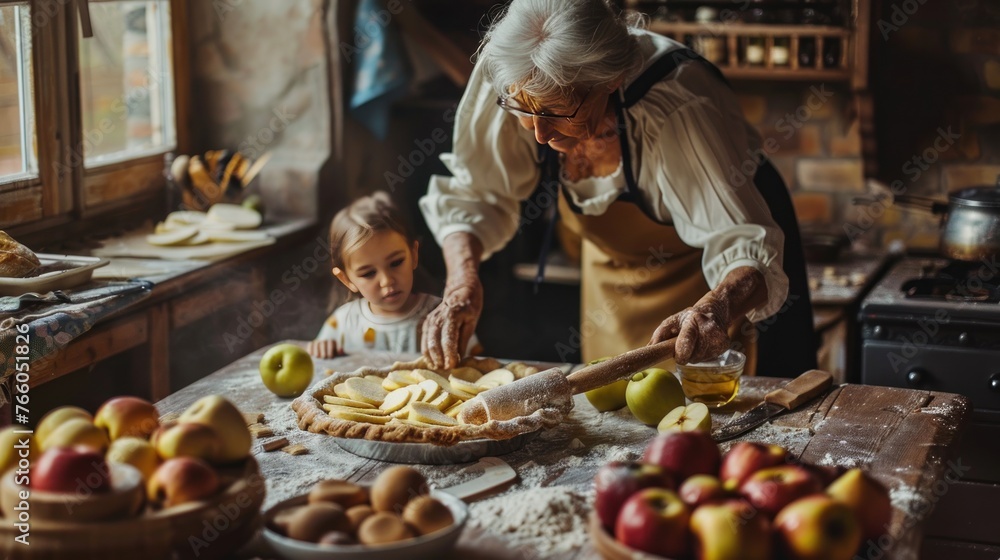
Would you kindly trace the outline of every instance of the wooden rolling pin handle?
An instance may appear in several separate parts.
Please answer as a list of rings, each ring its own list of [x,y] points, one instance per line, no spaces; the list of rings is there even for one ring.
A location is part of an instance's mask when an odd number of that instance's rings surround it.
[[[567,378],[573,389],[574,395],[595,389],[625,378],[633,374],[670,358],[674,356],[676,339],[671,339],[666,341],[632,350],[611,359],[591,365],[571,374]]]
[[[791,381],[781,388],[765,395],[765,402],[782,406],[788,410],[792,410],[827,390],[832,384],[832,374],[821,370],[809,370]]]

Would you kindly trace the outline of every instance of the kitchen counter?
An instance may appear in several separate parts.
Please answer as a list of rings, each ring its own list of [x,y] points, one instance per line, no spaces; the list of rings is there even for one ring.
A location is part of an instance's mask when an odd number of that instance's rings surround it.
[[[887,554],[875,549],[873,558],[917,559],[925,520],[962,462],[951,463],[956,437],[966,421],[970,404],[963,396],[936,392],[852,385],[844,385],[795,412],[783,416],[739,439],[780,444],[808,463],[865,468],[891,489],[894,511]],[[502,457],[520,476],[511,484],[471,503],[471,519],[452,558],[543,559],[599,559],[586,534],[585,517],[592,501],[592,480],[599,466],[611,460],[637,460],[656,430],[637,423],[626,411],[598,414],[581,395],[576,396],[574,409],[563,424],[540,434],[524,448]],[[308,447],[307,455],[263,451],[261,442],[255,443],[254,454],[268,483],[264,508],[305,491],[319,479],[338,478],[359,482],[371,482],[388,464],[358,457],[341,450],[328,436],[299,430],[290,399],[280,399],[263,388],[257,368],[264,347],[156,403],[162,415],[178,414],[204,394],[221,394],[234,402],[245,412],[261,412],[277,436]],[[746,377],[735,401],[712,415],[716,423],[748,409],[787,380]],[[371,353],[317,361],[315,382],[321,380],[324,369],[353,370],[363,365],[385,365],[410,356]],[[471,478],[464,465],[416,466],[434,486],[447,486]],[[271,557],[260,541],[249,544],[237,558]],[[572,370],[572,364],[550,364]]]

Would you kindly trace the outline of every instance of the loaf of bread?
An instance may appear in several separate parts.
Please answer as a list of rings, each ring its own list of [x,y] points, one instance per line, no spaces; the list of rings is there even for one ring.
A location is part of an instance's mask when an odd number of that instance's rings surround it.
[[[0,277],[11,277],[20,278],[30,276],[40,267],[40,262],[36,255],[29,249],[16,241],[4,232],[0,230]]]

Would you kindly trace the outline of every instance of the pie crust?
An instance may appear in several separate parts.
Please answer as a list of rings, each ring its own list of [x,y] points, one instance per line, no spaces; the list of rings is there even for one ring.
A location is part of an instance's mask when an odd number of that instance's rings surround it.
[[[503,421],[493,420],[480,425],[462,424],[455,426],[443,426],[425,427],[399,423],[377,424],[340,419],[332,416],[322,408],[324,395],[335,396],[334,387],[352,377],[376,375],[383,378],[395,370],[432,369],[424,357],[408,362],[398,362],[386,367],[363,367],[351,372],[335,372],[293,401],[291,406],[297,415],[299,428],[315,433],[324,433],[337,437],[404,443],[429,443],[439,445],[453,445],[465,440],[488,439],[502,440],[558,425],[569,411],[572,403],[565,406],[551,406],[540,409],[529,415]],[[497,369],[515,367],[510,369],[515,375],[515,382],[527,373],[521,363],[515,362],[506,365],[492,358],[473,358],[462,360],[461,367],[472,367],[486,373]]]

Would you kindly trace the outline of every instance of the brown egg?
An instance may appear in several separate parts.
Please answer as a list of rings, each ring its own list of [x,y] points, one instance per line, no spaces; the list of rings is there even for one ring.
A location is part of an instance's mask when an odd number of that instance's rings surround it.
[[[349,521],[343,509],[339,505],[328,503],[318,503],[306,506],[298,510],[289,520],[287,526],[287,536],[294,539],[311,542],[316,542],[324,535],[330,532],[341,532],[350,533],[351,529]]]
[[[357,542],[352,535],[342,532],[334,531],[325,534],[319,539],[317,544],[322,545],[355,545]]]
[[[295,506],[293,507],[283,509],[277,512],[271,521],[271,527],[278,532],[287,536],[289,523],[294,516],[302,509],[307,506]]]
[[[368,504],[360,505],[352,507],[345,512],[350,522],[353,530],[355,533],[365,519],[375,513],[373,509]]]
[[[401,513],[410,499],[429,493],[429,488],[426,480],[420,472],[410,467],[402,466],[394,466],[384,471],[377,477],[372,486],[370,495],[372,508],[377,512],[390,512]]]
[[[392,513],[386,512],[378,512],[364,520],[358,530],[358,540],[363,544],[370,545],[391,543],[415,537],[413,532],[400,517]]]
[[[452,525],[454,521],[451,511],[448,507],[439,501],[429,496],[420,496],[410,501],[403,510],[402,520],[413,527],[422,535],[428,534]]]
[[[308,501],[310,504],[322,502],[334,503],[341,506],[346,510],[354,506],[368,503],[368,492],[365,488],[349,482],[341,480],[325,480],[314,485],[308,495]]]

